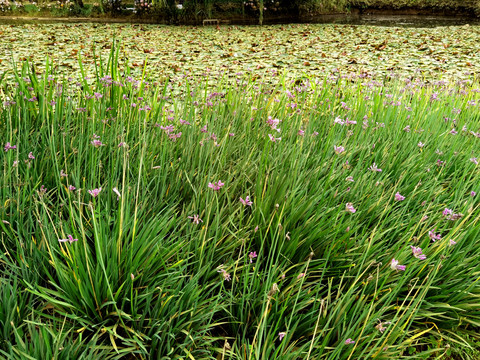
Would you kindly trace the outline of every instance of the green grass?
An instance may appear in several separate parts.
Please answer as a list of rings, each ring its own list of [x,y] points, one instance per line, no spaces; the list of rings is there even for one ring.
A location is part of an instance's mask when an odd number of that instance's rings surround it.
[[[303,77],[294,82],[280,76],[268,79],[239,77],[236,85],[214,72],[156,84],[148,76],[148,65],[139,79],[123,78],[116,67],[118,53],[113,47],[108,62],[95,64],[96,77],[70,80],[53,75],[47,60],[45,73],[37,77],[26,62],[13,81],[4,79],[0,85],[4,106],[0,114],[0,143],[17,147],[1,153],[0,201],[1,227],[0,286],[0,357],[21,359],[327,359],[477,358],[480,318],[480,288],[478,281],[480,171],[471,159],[478,156],[480,118],[478,84],[475,79],[454,84],[425,84],[420,80],[410,81]],[[463,216],[454,222],[441,215],[446,207]],[[412,255],[411,246],[420,246],[427,258],[421,261]],[[280,119],[280,134],[267,124],[268,117]],[[390,269],[392,258],[407,266],[404,272]],[[171,124],[180,135],[173,141],[164,129]],[[221,180],[225,185],[216,192],[208,186]],[[428,234],[433,230],[443,237],[433,243]],[[243,206],[239,197],[252,199],[252,206]],[[203,221],[197,224],[187,217],[198,214]],[[71,234],[78,242],[58,242]],[[346,203],[352,203],[357,212],[346,212]],[[343,146],[345,151],[336,155],[333,146]],[[103,188],[96,198],[88,190]],[[374,162],[382,172],[369,171]],[[336,118],[357,124],[342,125]],[[395,202],[397,192],[406,198]],[[282,140],[272,142],[269,134]],[[93,146],[94,139],[105,145]],[[349,337],[355,344],[344,344]]]

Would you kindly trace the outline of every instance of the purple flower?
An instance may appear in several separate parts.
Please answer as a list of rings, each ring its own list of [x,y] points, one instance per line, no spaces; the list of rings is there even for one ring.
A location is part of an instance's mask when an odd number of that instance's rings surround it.
[[[69,175],[65,173],[63,169],[61,169],[60,173],[60,177],[66,177]]]
[[[12,145],[8,142],[7,142],[4,147],[4,151],[6,152],[12,149],[13,150],[17,148],[16,145]]]
[[[71,243],[76,242],[74,241],[78,241],[78,239],[74,239],[72,235],[68,235],[67,238],[68,239],[58,239],[59,242],[67,242],[67,241]]]
[[[207,125],[206,125],[203,127],[202,128],[200,131],[203,133],[207,133],[208,129],[207,131]]]
[[[185,125],[191,125],[188,121],[180,119],[180,121],[179,119],[180,124]]]
[[[472,197],[476,196],[476,192],[475,191],[471,191],[470,196]]]
[[[273,135],[269,134],[268,135],[269,137],[272,142],[282,141],[281,140],[282,138],[281,137],[277,138],[276,139]]]
[[[474,163],[476,165],[478,165],[478,161],[477,158],[473,157],[475,158],[470,158],[470,161]]]
[[[96,140],[91,141],[91,144],[97,148],[103,146],[105,146],[105,144],[103,144],[100,140],[94,139]]]
[[[234,137],[236,135],[234,133],[230,133],[228,134],[230,137]]]
[[[249,196],[246,196],[245,201],[244,199],[240,197],[240,202],[245,206],[250,206],[254,203],[252,201],[251,202]]]
[[[354,208],[352,203],[347,203],[346,206],[346,211],[353,214],[354,213],[356,212],[356,209]]]
[[[442,213],[443,216],[446,217],[450,217],[453,213],[454,212],[450,209],[446,208],[445,209]]]
[[[253,259],[257,258],[257,254],[255,250],[254,252],[250,252],[248,256],[250,260],[250,263],[254,262],[253,261]]]
[[[428,234],[429,234],[430,239],[435,242],[436,240],[440,240],[441,239],[441,235],[440,234],[436,234],[434,233],[435,229],[431,230],[430,230]]]
[[[401,271],[405,271],[406,267],[405,265],[399,265],[399,261],[393,258],[390,264],[391,269],[396,271],[401,270]]]
[[[454,240],[450,239],[449,242],[449,246],[454,246],[456,243]]]
[[[209,183],[208,186],[208,187],[214,189],[212,190],[217,191],[221,189],[225,184],[221,182],[221,180],[218,181],[218,182],[211,184],[213,183]]]
[[[71,184],[68,188],[69,191],[73,191],[76,190],[76,187],[72,185]]]
[[[192,216],[188,216],[187,218],[192,219],[192,222],[196,224],[198,224],[204,221],[199,217],[200,216],[196,214]]]
[[[412,252],[415,258],[419,259],[420,260],[425,260],[426,258],[426,256],[422,253],[422,249],[419,247],[417,247],[411,246]]]
[[[223,274],[222,275],[225,282],[226,281],[230,281],[231,279],[231,277],[229,273],[225,270],[221,268],[220,268],[216,271]]]
[[[300,136],[304,136],[305,132],[305,131],[300,129],[298,132],[299,137]]]
[[[34,158],[35,160],[35,157],[32,152],[29,152],[28,157],[28,158],[33,160]]]
[[[88,192],[91,196],[95,198],[96,197],[98,196],[102,189],[101,187],[99,188],[97,188],[92,190],[88,190]]]
[[[101,93],[94,92],[94,95],[97,100],[101,99],[103,96]]]
[[[285,336],[286,336],[286,332],[280,332],[278,333],[279,341],[282,341]]]
[[[340,154],[344,152],[345,150],[346,149],[342,146],[338,146],[338,147],[334,145],[334,150],[336,154]]]
[[[419,148],[422,148],[426,145],[424,143],[420,142],[417,144]]]
[[[402,201],[406,198],[403,196],[402,196],[398,191],[395,195],[395,201]]]
[[[312,134],[312,136],[317,136],[320,134],[316,131],[315,130]]]
[[[354,341],[350,338],[349,338],[345,341],[345,345],[347,345],[354,344],[356,342]]]
[[[376,164],[377,163],[373,163],[371,167],[367,168],[370,170],[374,172],[382,172],[382,169],[378,168]]]

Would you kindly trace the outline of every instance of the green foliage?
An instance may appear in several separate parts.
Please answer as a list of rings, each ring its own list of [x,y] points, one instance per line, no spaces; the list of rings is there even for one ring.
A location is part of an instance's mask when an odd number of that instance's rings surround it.
[[[80,75],[71,81],[54,71],[49,59],[40,77],[26,61],[19,70],[12,66],[13,78],[2,81],[3,106],[0,113],[1,172],[0,183],[0,232],[3,250],[0,254],[0,352],[11,359],[229,358],[244,359],[301,359],[439,358],[458,355],[473,359],[478,353],[480,316],[478,276],[480,169],[477,164],[480,118],[478,83],[472,78],[457,83],[425,82],[418,78],[406,81],[385,77],[382,81],[333,73],[326,77],[298,76],[294,82],[275,74],[229,77],[220,72],[191,74],[161,80],[148,74],[148,65],[136,80],[128,67],[119,66],[120,49],[112,45],[108,59],[97,58],[90,69],[79,59]],[[427,259],[421,260],[413,256],[411,246],[420,246]],[[404,272],[392,269],[392,258],[407,266]],[[459,218],[452,220],[441,213],[450,208]],[[226,185],[215,192],[209,184],[221,181]],[[443,236],[432,242],[430,230]],[[249,195],[251,206],[239,202]],[[394,200],[397,192],[405,196],[403,201]],[[374,162],[382,171],[371,170]],[[347,211],[349,202],[357,211]],[[91,190],[102,189],[96,197]]]

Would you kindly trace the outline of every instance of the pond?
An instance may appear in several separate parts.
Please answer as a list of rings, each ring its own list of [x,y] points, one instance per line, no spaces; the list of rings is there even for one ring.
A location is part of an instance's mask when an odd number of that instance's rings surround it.
[[[250,26],[223,25],[219,28],[208,26],[171,26],[152,24],[110,23],[76,23],[79,19],[27,22],[23,19],[10,19],[8,23],[0,23],[0,73],[12,68],[12,61],[30,59],[40,73],[47,56],[53,61],[54,70],[65,75],[79,72],[79,55],[88,72],[93,70],[94,59],[98,57],[107,58],[114,38],[120,45],[120,65],[137,74],[141,74],[145,60],[148,72],[158,78],[200,74],[207,72],[221,73],[228,77],[234,77],[241,73],[265,77],[285,73],[289,76],[322,76],[338,72],[346,76],[352,75],[379,78],[397,76],[413,78],[457,80],[478,73],[480,68],[480,26],[471,19],[428,17],[364,16],[354,17],[324,17],[316,20],[330,23]]]

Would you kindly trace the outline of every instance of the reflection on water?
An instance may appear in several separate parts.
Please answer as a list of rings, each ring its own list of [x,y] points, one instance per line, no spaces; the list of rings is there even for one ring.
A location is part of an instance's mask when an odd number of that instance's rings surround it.
[[[336,14],[332,15],[320,15],[306,19],[288,18],[265,19],[264,25],[273,24],[304,23],[329,24],[363,25],[382,26],[413,27],[428,27],[451,26],[475,25],[480,26],[480,18],[455,16],[419,15],[380,15],[376,14],[370,15],[366,14],[358,15]],[[150,19],[128,18],[77,18],[73,17],[69,18],[37,18],[15,17],[0,16],[0,25],[4,24],[11,25],[46,23],[147,23],[153,24],[157,22]],[[256,19],[240,19],[229,20],[229,24],[241,25],[256,24]]]

